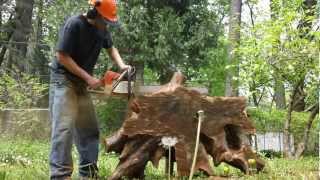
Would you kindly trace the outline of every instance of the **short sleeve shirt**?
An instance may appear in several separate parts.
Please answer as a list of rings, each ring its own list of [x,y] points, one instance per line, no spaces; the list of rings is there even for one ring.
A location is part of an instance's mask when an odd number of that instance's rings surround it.
[[[85,17],[81,15],[73,16],[68,19],[60,30],[59,35],[59,39],[56,47],[56,51],[64,52],[70,56],[75,62],[79,66],[83,69],[90,74],[92,74],[99,55],[102,48],[106,49],[111,48],[113,44],[111,35],[109,31],[103,31],[98,29],[89,23]],[[53,68],[58,70],[62,70],[68,73],[68,71],[60,64],[55,59]]]

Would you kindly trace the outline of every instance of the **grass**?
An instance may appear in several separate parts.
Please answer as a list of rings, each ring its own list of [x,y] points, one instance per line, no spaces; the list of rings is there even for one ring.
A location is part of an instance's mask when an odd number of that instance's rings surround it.
[[[0,138],[0,180],[37,180],[48,179],[49,169],[48,164],[49,142],[38,141],[22,140],[21,138],[8,140],[9,139]],[[296,180],[304,179],[308,180],[317,179],[319,158],[309,156],[311,157],[304,157],[298,160],[288,160],[280,158],[266,159],[266,167],[263,172],[252,176],[244,175],[238,170],[223,163],[219,166],[214,168],[214,171],[217,176],[226,176],[231,179],[250,179],[254,180],[259,179],[281,179],[285,180],[298,179]],[[107,154],[101,149],[99,159],[99,172],[102,179],[106,179],[112,172],[115,168],[118,162],[118,158],[116,154]],[[165,179],[166,177],[164,173],[164,162],[161,162],[159,169],[154,168],[150,163],[147,166],[145,174],[147,180]],[[77,179],[76,166],[77,153],[74,152],[75,172],[72,178]],[[207,179],[202,175],[197,173],[197,179]],[[226,169],[230,170],[227,173]]]

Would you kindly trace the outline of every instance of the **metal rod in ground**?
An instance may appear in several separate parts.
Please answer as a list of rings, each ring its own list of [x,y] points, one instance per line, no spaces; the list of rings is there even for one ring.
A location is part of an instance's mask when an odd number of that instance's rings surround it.
[[[192,179],[194,173],[194,170],[196,162],[198,151],[200,137],[201,125],[202,122],[204,118],[204,112],[205,111],[201,110],[199,111],[198,112],[198,124],[197,131],[196,142],[194,154],[191,170],[190,171],[189,180],[193,180]]]
[[[169,146],[169,158],[168,156],[169,161],[168,159],[169,162],[168,165],[169,163],[168,168],[168,180],[172,179],[171,178],[171,146]]]

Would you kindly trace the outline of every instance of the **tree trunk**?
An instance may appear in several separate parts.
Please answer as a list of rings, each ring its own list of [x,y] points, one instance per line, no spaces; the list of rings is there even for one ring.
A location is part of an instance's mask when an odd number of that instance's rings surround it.
[[[286,105],[285,90],[284,83],[282,80],[280,75],[276,72],[273,76],[274,82],[273,91],[274,89],[274,99],[276,106],[277,109],[286,109]],[[279,15],[278,14],[280,10],[277,8],[279,8],[274,1],[275,0],[271,0],[270,3],[271,14],[271,18],[272,20],[276,20],[277,19]],[[280,37],[278,37],[277,42],[278,45],[280,45]],[[276,48],[277,45],[274,45],[276,46],[272,48]]]
[[[253,80],[251,85],[249,85],[250,92],[252,92],[252,99],[255,107],[258,107],[265,92],[265,86],[263,89],[260,93],[258,93],[259,91],[257,88],[255,81]],[[259,98],[258,96],[259,94]]]
[[[297,87],[297,92],[293,98],[293,105],[292,110],[297,112],[301,112],[305,110],[305,99],[306,95],[304,91],[304,87],[305,85],[304,83],[300,83],[298,89]]]
[[[305,110],[306,102],[305,104],[305,99],[306,95],[304,91],[304,88],[305,84],[303,83],[298,87],[298,91],[294,98],[293,102],[293,111],[301,112]],[[312,28],[312,21],[310,21],[307,17],[299,22],[298,29],[302,30],[301,31],[301,37],[303,37],[308,38],[309,34],[308,34]],[[303,3],[303,8],[306,13],[306,16],[310,17],[315,16],[316,7],[317,1],[315,0],[305,0]]]
[[[0,53],[0,67],[1,67],[3,62],[4,62],[5,55],[7,51],[7,49],[6,45],[4,45],[1,50]]]
[[[291,115],[292,111],[303,111],[305,108],[305,102],[304,100],[306,96],[304,92],[304,82],[305,76],[302,76],[300,81],[295,84],[293,90],[290,101],[289,105],[288,110],[287,118],[284,125],[284,137],[283,135],[284,141],[284,153],[286,157],[291,157],[292,155],[290,151],[290,135]],[[304,3],[304,10],[306,10],[308,16],[313,16],[315,12],[314,6],[317,2],[314,0],[305,0]],[[302,30],[302,32],[301,36],[305,36],[310,29],[312,24],[311,25],[309,21],[302,20],[304,21],[300,22],[298,28]],[[298,150],[301,151],[301,149],[305,149],[302,147],[298,147]]]
[[[291,121],[292,117],[291,119],[292,111],[292,100],[291,98],[288,108],[287,113],[287,117],[285,121],[284,128],[283,138],[284,152],[284,157],[289,158],[291,158],[292,154],[290,144],[290,131]]]
[[[255,129],[245,113],[246,99],[242,97],[205,97],[196,91],[190,90],[181,86],[186,78],[180,73],[175,73],[171,81],[156,92],[148,95],[139,96],[130,101],[130,110],[121,128],[113,135],[107,138],[105,142],[107,151],[112,151],[120,153],[120,162],[110,178],[110,180],[117,180],[126,177],[130,179],[136,178],[140,179],[144,178],[144,169],[149,160],[157,167],[161,158],[168,155],[167,150],[160,144],[162,137],[176,137],[177,143],[172,146],[172,161],[177,162],[177,169],[179,176],[189,176],[196,141],[197,123],[197,111],[203,110],[206,117],[202,123],[199,146],[198,156],[195,167],[195,171],[202,171],[207,175],[213,175],[211,164],[209,162],[211,156],[215,165],[225,162],[239,169],[245,173],[249,173],[248,159],[256,159],[256,169],[259,171],[263,169],[264,163],[251,149],[244,139],[245,135],[254,133]]]
[[[279,77],[275,77],[274,80],[275,80],[274,89],[274,99],[276,104],[276,108],[279,109],[285,109],[286,107],[285,90],[284,84],[280,79],[279,81]]]
[[[32,14],[33,10],[34,0],[16,0],[16,4],[15,11],[16,13],[14,21],[14,31],[10,42],[12,43],[9,50],[9,68],[13,66],[18,68],[19,71],[25,71],[25,65],[28,63],[26,59],[27,47],[27,43],[29,36],[30,33],[32,29]]]
[[[298,83],[294,85],[290,99],[290,100],[287,112],[287,117],[284,124],[283,142],[284,146],[284,156],[288,158],[290,158],[292,157],[292,153],[291,149],[292,149],[290,141],[291,126],[292,114],[294,103],[294,98],[298,92],[299,91],[299,87],[304,83],[304,79],[298,82]]]
[[[312,126],[314,120],[319,112],[319,102],[312,107],[311,113],[308,119],[308,121],[304,132],[304,136],[302,142],[299,143],[297,147],[296,153],[295,154],[295,158],[299,158],[307,148],[309,138],[310,130]]]
[[[9,18],[7,23],[2,25],[3,29],[8,29],[5,31],[5,35],[6,34],[4,39],[3,40],[3,41],[8,42],[9,42],[12,36],[14,29],[12,26],[12,22],[13,14],[11,14]],[[1,67],[5,59],[5,56],[8,49],[9,44],[5,43],[3,43],[2,47],[1,45],[0,58],[0,67]]]
[[[32,64],[33,70],[32,68],[31,72],[34,72],[40,75],[48,75],[47,64],[46,58],[45,57],[42,52],[42,51],[44,48],[41,44],[41,43],[43,39],[43,14],[43,0],[39,0],[36,7],[37,7],[37,14],[36,19],[33,36],[33,40],[35,43],[32,48],[33,52],[31,54],[33,60]]]
[[[227,64],[232,66],[227,72],[226,78],[225,95],[228,96],[237,96],[239,95],[239,91],[238,87],[239,85],[238,80],[233,79],[239,77],[239,58],[238,54],[236,50],[239,47],[240,43],[240,37],[241,19],[241,15],[242,1],[240,0],[232,0],[231,3],[230,9],[229,28],[229,41],[228,56],[228,60]]]

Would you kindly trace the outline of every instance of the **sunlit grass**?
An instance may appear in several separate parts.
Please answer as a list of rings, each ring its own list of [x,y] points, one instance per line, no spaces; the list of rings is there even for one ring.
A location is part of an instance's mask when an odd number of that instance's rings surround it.
[[[48,165],[49,143],[47,142],[42,142],[17,139],[11,140],[0,138],[0,180],[37,180],[48,179],[49,169]],[[272,160],[266,159],[266,166],[262,173],[251,176],[242,174],[238,169],[233,168],[228,165],[223,163],[219,166],[214,168],[215,175],[225,177],[232,179],[247,179],[251,180],[276,179],[285,180],[298,179],[296,180],[304,179],[309,180],[317,179],[318,171],[318,164],[319,158],[315,157],[305,157],[297,160],[289,160],[278,158],[270,159]],[[115,168],[118,162],[118,156],[115,154],[106,154],[102,149],[99,158],[99,174],[102,179],[109,177]],[[163,159],[160,163],[158,170],[149,162],[145,172],[147,180],[166,179],[164,161]],[[74,173],[73,178],[77,180],[77,153],[73,152],[74,162]],[[197,175],[195,179],[207,179],[201,174],[195,174]]]

